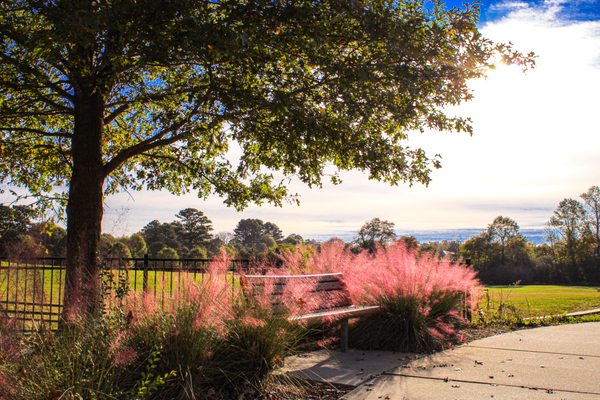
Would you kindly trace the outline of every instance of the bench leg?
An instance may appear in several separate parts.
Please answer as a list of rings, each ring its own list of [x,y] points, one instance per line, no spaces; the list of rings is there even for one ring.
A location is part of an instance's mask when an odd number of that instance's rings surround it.
[[[348,319],[343,319],[341,322],[341,333],[340,340],[341,338],[340,345],[342,353],[347,351],[349,347],[348,342],[349,338],[349,332]]]

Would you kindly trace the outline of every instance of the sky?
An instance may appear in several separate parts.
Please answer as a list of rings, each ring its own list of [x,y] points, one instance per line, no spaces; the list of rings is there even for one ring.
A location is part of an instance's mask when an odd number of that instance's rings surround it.
[[[199,199],[193,194],[177,197],[164,192],[140,192],[124,193],[108,197],[105,203],[104,232],[120,236],[136,232],[153,219],[170,223],[180,209],[191,207],[201,210],[212,220],[215,232],[232,231],[240,218],[256,218],[276,223],[285,234],[298,233],[307,238],[358,230],[366,220],[377,217],[391,221],[401,230],[484,228],[498,215],[510,216],[523,228],[539,228],[545,225],[559,201],[567,197],[576,198],[591,186],[600,184],[600,0],[548,1],[482,1],[480,28],[484,36],[496,41],[513,43],[518,50],[536,52],[536,68],[524,74],[515,66],[501,66],[489,73],[486,79],[471,82],[476,99],[451,111],[473,118],[474,134],[428,132],[409,136],[410,147],[422,147],[431,155],[442,154],[442,168],[433,172],[430,186],[404,184],[393,187],[369,180],[359,172],[342,172],[343,183],[339,185],[324,184],[322,188],[312,189],[298,183],[292,183],[290,191],[300,194],[300,207],[290,203],[280,208],[268,205],[250,206],[241,213],[226,207],[220,198]],[[462,1],[449,1],[449,5],[461,6]]]

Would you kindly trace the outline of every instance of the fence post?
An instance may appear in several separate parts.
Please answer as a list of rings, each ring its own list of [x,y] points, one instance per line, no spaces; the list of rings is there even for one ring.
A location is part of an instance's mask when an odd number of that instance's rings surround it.
[[[472,289],[470,289],[468,293],[466,290],[463,294],[464,296],[464,317],[470,324],[472,321],[472,300],[473,296],[472,295]]]
[[[143,293],[146,293],[148,289],[148,277],[149,261],[149,257],[147,253],[144,255],[143,268]]]

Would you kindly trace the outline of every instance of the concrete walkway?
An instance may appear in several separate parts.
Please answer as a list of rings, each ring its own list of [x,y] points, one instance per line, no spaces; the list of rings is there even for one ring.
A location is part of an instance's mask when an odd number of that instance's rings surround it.
[[[396,353],[380,352],[320,353],[321,361],[317,362],[317,352],[305,357],[304,364],[294,359],[287,368],[291,373],[328,382],[348,384],[357,388],[343,398],[349,400],[446,400],[515,399],[600,400],[600,323],[585,323],[538,328],[519,331],[478,340],[457,348],[429,356],[421,357]]]

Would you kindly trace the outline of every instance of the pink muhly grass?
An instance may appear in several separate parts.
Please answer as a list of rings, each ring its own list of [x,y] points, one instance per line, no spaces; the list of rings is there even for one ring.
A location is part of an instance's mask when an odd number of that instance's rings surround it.
[[[138,356],[139,356],[137,352],[133,349],[129,347],[125,347],[116,352],[114,356],[114,364],[118,366],[125,367],[130,365],[137,360]]]
[[[127,330],[121,330],[116,332],[115,336],[109,344],[109,352],[114,355],[118,354],[122,349],[126,347],[125,345],[130,337],[130,332]]]
[[[180,316],[190,317],[191,311],[193,320],[193,328],[197,329],[204,328],[214,328],[222,330],[226,321],[234,317],[233,305],[235,301],[231,285],[227,278],[230,260],[223,251],[220,256],[211,262],[207,271],[203,276],[201,282],[195,282],[194,277],[185,275],[180,279],[174,275],[172,285],[174,289],[172,294],[132,293],[128,295],[126,303],[126,310],[132,317],[132,322],[135,324],[151,320],[157,313],[172,314],[176,319]]]
[[[130,323],[135,326],[147,322],[155,317],[158,312],[161,311],[158,306],[156,296],[150,292],[141,293],[131,292],[126,296],[125,303],[125,311],[130,317]]]
[[[317,340],[316,345],[319,348],[329,348],[338,342],[338,338],[336,337],[330,336]]]
[[[1,372],[0,373],[0,399],[9,399],[13,398],[13,397],[15,390],[13,383]]]
[[[354,255],[342,242],[332,241],[321,246],[320,251],[314,252],[308,262],[311,273],[343,272],[343,279],[353,304],[358,305],[368,305],[375,304],[383,306],[383,312],[373,320],[378,320],[389,328],[399,323],[412,332],[412,338],[396,340],[402,349],[412,348],[426,351],[453,342],[459,335],[457,327],[462,321],[457,310],[464,306],[463,299],[471,303],[477,300],[479,283],[473,270],[463,265],[430,255],[418,255],[415,250],[408,250],[402,242],[393,243],[385,248],[380,247],[373,255],[365,251]],[[301,288],[296,289],[292,288],[289,295],[293,304],[295,298],[304,299]],[[283,260],[296,260],[288,254]],[[369,336],[369,332],[376,328],[367,329],[367,342]]]
[[[20,345],[19,336],[17,332],[17,320],[0,317],[0,360],[5,359],[14,359],[20,355]]]
[[[232,291],[231,283],[228,281],[227,276],[231,263],[230,259],[225,251],[221,251],[218,257],[213,260],[209,266],[207,274],[205,274],[201,284],[188,283],[187,288],[184,292],[192,296],[187,301],[194,303],[197,307],[197,314],[194,322],[195,327],[210,326],[221,328],[224,322],[234,317],[234,308],[233,308],[235,292]]]
[[[266,321],[262,319],[257,318],[250,316],[245,316],[240,319],[241,323],[246,326],[254,328],[261,328],[265,326],[266,325]]]
[[[293,274],[309,274],[314,273],[313,266],[310,262],[311,256],[314,252],[314,248],[312,246],[301,244],[297,244],[292,250],[284,249],[279,257],[285,268],[286,273]]]
[[[349,271],[355,263],[357,256],[353,254],[341,240],[331,240],[322,245],[320,251],[313,253],[309,261],[310,269],[311,267],[314,273],[343,272]]]
[[[402,242],[397,242],[385,248],[379,248],[376,253],[372,255],[363,251],[357,255],[353,254],[340,243],[334,242],[322,246],[321,251],[314,253],[310,261],[316,272],[342,272],[344,276],[344,281],[353,300],[356,304],[376,303],[378,299],[387,298],[399,295],[408,295],[420,298],[426,298],[435,292],[453,292],[470,293],[475,290],[479,285],[473,270],[465,266],[442,259],[428,255],[418,256],[415,251],[406,249]]]
[[[402,242],[393,243],[386,248],[380,248],[372,255],[364,251],[356,255],[347,249],[343,242],[333,241],[321,246],[320,251],[313,253],[308,262],[311,273],[342,272],[344,281],[352,299],[357,304],[375,303],[378,299],[401,295],[408,295],[426,298],[435,292],[456,292],[465,293],[472,297],[476,294],[479,283],[476,278],[476,274],[472,269],[458,263],[454,263],[446,259],[428,255],[418,256],[414,250],[408,250]],[[286,252],[282,258],[284,266],[275,272],[280,274],[295,269],[297,265],[296,261],[300,256]],[[288,266],[285,262],[292,259],[292,265]]]

